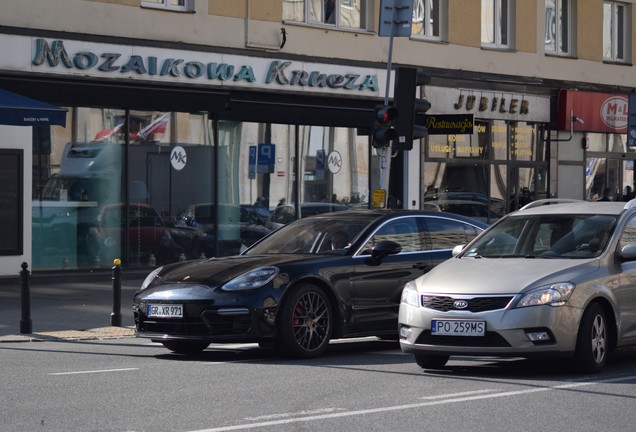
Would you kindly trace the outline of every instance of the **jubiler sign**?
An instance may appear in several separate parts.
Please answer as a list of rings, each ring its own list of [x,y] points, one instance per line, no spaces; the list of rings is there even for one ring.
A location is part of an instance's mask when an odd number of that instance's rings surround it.
[[[433,113],[438,113],[460,115],[472,114],[477,119],[487,119],[532,122],[550,122],[550,97],[538,96],[525,94],[487,90],[426,86],[426,96],[431,103],[432,107],[428,114]]]

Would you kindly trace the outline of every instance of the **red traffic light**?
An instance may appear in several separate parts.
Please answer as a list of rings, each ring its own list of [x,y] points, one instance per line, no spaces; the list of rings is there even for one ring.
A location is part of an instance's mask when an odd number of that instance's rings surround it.
[[[398,110],[391,106],[382,106],[375,109],[375,118],[377,122],[383,125],[390,123],[398,118]]]

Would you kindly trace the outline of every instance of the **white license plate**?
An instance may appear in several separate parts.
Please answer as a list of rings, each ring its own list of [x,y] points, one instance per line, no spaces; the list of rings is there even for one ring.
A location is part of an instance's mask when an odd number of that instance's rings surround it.
[[[177,304],[148,304],[147,309],[147,313],[148,317],[173,318],[183,318],[183,305]]]
[[[484,336],[486,329],[486,321],[447,320],[432,320],[431,325],[431,331],[432,335],[445,336]]]

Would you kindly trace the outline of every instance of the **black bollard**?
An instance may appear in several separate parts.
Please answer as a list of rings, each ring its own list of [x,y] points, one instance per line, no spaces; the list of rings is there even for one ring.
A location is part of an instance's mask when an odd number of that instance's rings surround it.
[[[28,265],[25,261],[21,265],[22,270],[20,271],[21,285],[21,308],[22,314],[20,322],[20,332],[29,334],[32,333],[32,326],[30,302],[30,273],[27,269]]]
[[[113,311],[111,314],[111,326],[122,327],[121,308],[121,266],[120,268],[121,260],[116,258],[114,261],[114,265],[112,269],[113,301]]]

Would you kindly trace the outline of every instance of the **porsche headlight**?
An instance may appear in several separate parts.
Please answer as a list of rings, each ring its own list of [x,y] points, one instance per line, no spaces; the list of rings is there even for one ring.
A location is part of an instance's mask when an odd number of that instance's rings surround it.
[[[540,305],[563,306],[567,302],[574,290],[575,285],[566,281],[561,283],[557,283],[534,290],[525,295],[518,303],[517,307],[524,307]]]
[[[234,291],[247,290],[259,288],[267,284],[279,273],[279,268],[272,266],[265,266],[245,273],[233,279],[221,287],[222,290],[229,291]]]
[[[402,293],[401,302],[414,306],[419,307],[419,295],[417,291],[415,281],[409,281],[404,287]]]
[[[150,273],[147,276],[144,280],[141,286],[141,290],[145,289],[156,279],[158,274],[159,274],[163,267],[158,267]]]

